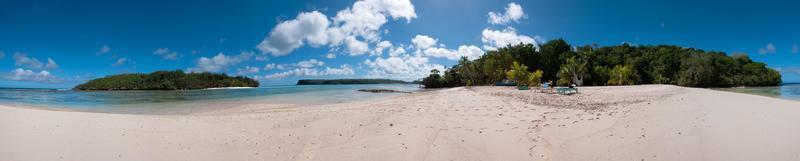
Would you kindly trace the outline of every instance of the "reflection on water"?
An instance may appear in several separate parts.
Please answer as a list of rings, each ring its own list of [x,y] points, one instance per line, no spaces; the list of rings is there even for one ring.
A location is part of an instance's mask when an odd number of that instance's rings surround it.
[[[780,86],[764,87],[755,87],[733,88],[722,88],[717,90],[729,91],[752,94],[780,98],[794,100],[800,100],[800,84],[784,84]]]
[[[290,104],[306,105],[311,104],[324,104],[363,100],[400,94],[374,93],[357,92],[358,89],[379,88],[408,91],[418,91],[417,85],[409,84],[380,84],[378,85],[311,85],[297,86],[293,85],[281,86],[272,86],[256,88],[232,89],[219,89],[172,91],[82,91],[47,89],[28,89],[8,88],[0,89],[0,104],[23,105],[44,106],[58,108],[102,110],[108,110],[134,108],[187,108],[199,104],[215,104],[226,103],[235,104],[243,101],[261,103]]]

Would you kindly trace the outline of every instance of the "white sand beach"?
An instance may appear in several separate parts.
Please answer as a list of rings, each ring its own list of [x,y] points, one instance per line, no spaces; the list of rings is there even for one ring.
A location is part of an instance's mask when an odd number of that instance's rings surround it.
[[[417,93],[370,101],[316,106],[292,107],[278,105],[248,104],[224,110],[183,115],[142,115],[55,111],[20,107],[0,106],[0,161],[41,161],[58,160],[81,161],[143,160],[158,161],[188,160],[192,161],[247,160],[339,160],[346,161],[405,160],[422,161],[476,160],[499,161],[535,160],[574,161],[599,160],[664,160],[707,161],[764,160],[776,161],[800,160],[800,102],[752,95],[667,85],[643,85],[611,87],[583,87],[577,95],[564,96],[521,91],[508,87],[488,87],[456,88]]]

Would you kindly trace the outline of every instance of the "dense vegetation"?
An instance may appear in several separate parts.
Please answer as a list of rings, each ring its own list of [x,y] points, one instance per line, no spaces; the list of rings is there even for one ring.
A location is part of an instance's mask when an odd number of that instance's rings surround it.
[[[403,81],[398,80],[382,79],[333,79],[329,80],[321,79],[307,79],[303,80],[299,80],[296,85],[320,85],[341,84],[401,84],[408,83]]]
[[[533,84],[539,81],[552,82],[558,85],[566,85],[570,84],[598,86],[607,85],[662,84],[674,84],[682,86],[699,87],[763,86],[779,85],[781,81],[781,76],[776,70],[768,68],[764,63],[752,61],[747,55],[728,55],[722,52],[710,51],[666,45],[650,46],[633,46],[626,44],[614,46],[601,47],[587,45],[574,47],[562,39],[556,39],[537,46],[530,44],[511,45],[497,50],[489,51],[476,60],[470,60],[463,58],[455,65],[440,74],[441,71],[435,70],[421,82],[428,88],[451,87],[469,85],[489,85],[504,79],[515,80],[524,84]],[[540,71],[540,80],[523,79],[522,77],[534,75]],[[525,67],[526,72],[512,73],[508,71],[516,72]]]
[[[224,74],[208,73],[209,72],[199,73],[186,73],[180,70],[174,71],[158,71],[148,74],[124,74],[108,76],[107,77],[94,79],[73,88],[77,90],[176,90],[199,89],[227,87],[258,87],[260,82],[243,76],[231,77]]]

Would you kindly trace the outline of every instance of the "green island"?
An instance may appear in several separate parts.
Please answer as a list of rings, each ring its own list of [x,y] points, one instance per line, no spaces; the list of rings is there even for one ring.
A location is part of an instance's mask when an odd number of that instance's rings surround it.
[[[326,85],[347,84],[402,84],[409,83],[404,81],[399,80],[383,79],[304,79],[302,80],[298,80],[297,85]]]
[[[91,80],[85,83],[74,87],[74,90],[179,90],[202,89],[212,88],[235,87],[259,87],[259,82],[253,79],[241,76],[232,77],[225,74],[221,74],[205,72],[199,73],[186,73],[180,69],[173,71],[157,71],[147,74],[138,73],[132,74],[123,74],[113,75]]]
[[[506,80],[510,80],[520,85],[537,86],[542,82],[551,82],[555,85],[561,86],[575,84],[579,86],[625,85],[648,84],[671,84],[690,87],[725,87],[748,86],[776,86],[781,84],[781,74],[777,71],[768,67],[765,63],[752,61],[746,54],[736,54],[729,55],[723,52],[712,51],[669,45],[631,45],[626,43],[620,45],[600,47],[596,45],[572,46],[562,39],[555,39],[540,45],[526,44],[511,45],[495,50],[489,51],[475,60],[470,60],[464,57],[456,64],[444,71],[432,70],[430,75],[423,79],[422,83],[427,88],[434,88],[479,85],[489,85]]]

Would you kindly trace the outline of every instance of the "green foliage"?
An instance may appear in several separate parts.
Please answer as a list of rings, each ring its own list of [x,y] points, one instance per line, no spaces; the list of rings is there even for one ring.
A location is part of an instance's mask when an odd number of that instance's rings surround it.
[[[509,69],[506,74],[508,79],[512,80],[516,82],[517,82],[517,86],[520,86],[527,85],[527,82],[529,73],[527,70],[528,67],[524,65],[520,65],[519,63],[515,61],[512,66],[510,71]]]
[[[556,84],[563,85],[568,85],[573,83],[582,87],[584,78],[588,76],[588,69],[586,66],[586,62],[579,60],[573,57],[567,59],[565,63],[561,65],[561,67],[557,74],[559,78]]]
[[[114,75],[92,80],[73,88],[79,90],[176,90],[199,89],[225,87],[259,87],[259,82],[253,79],[240,76],[232,77],[223,74],[207,73],[209,72],[199,73],[186,73],[180,70],[173,71],[158,71],[148,74],[126,74]]]
[[[437,73],[439,73],[438,70],[434,70],[436,69],[432,70],[430,75],[422,80],[422,84],[426,87],[424,88],[440,88],[444,87],[442,81],[443,81],[442,77]]]
[[[753,61],[745,55],[728,56],[721,52],[709,52],[697,49],[666,45],[632,46],[628,44],[600,47],[593,45],[578,46],[574,48],[561,38],[536,46],[529,44],[522,44],[512,45],[487,52],[478,59],[470,60],[463,58],[457,64],[445,71],[444,77],[437,72],[428,77],[435,76],[438,81],[429,83],[439,83],[428,87],[447,87],[462,86],[469,82],[473,85],[490,85],[501,80],[507,76],[506,71],[513,70],[515,61],[521,66],[526,66],[528,72],[536,70],[543,71],[540,81],[550,81],[555,80],[559,84],[597,85],[646,84],[675,84],[683,86],[704,87],[757,86],[777,85],[781,83],[781,75],[775,70],[768,67],[763,63]]]
[[[638,81],[639,77],[638,73],[631,67],[627,65],[617,65],[609,72],[610,78],[608,82],[609,85],[634,85]]]
[[[539,86],[541,83],[542,82],[541,79],[543,75],[543,71],[539,70],[536,70],[536,71],[530,74],[529,75],[527,81],[528,85],[531,86]]]

